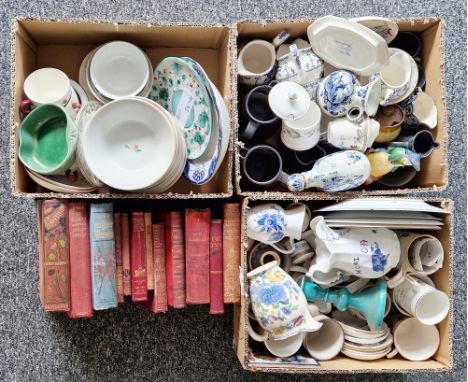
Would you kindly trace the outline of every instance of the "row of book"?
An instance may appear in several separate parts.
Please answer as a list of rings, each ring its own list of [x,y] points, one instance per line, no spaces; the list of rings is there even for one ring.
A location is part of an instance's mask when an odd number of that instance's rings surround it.
[[[46,199],[38,202],[40,296],[44,310],[50,312],[67,312],[71,318],[92,317],[93,311],[115,308],[127,298],[157,313],[167,311],[168,307],[183,308],[187,304],[209,304],[209,313],[214,314],[224,314],[224,303],[235,303],[240,301],[239,273],[240,249],[240,206],[237,202],[223,204],[223,219],[212,219],[210,209],[177,211],[155,213],[138,211],[126,212],[115,212],[112,203],[89,203],[85,201],[70,201],[62,199]]]

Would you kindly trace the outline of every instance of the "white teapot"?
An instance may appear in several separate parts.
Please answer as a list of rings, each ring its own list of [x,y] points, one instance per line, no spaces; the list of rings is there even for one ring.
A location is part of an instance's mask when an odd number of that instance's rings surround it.
[[[310,226],[315,236],[315,245],[316,255],[307,274],[315,283],[323,285],[334,285],[342,281],[347,274],[362,278],[374,279],[382,277],[391,269],[397,266],[400,258],[400,243],[395,232],[386,228],[350,228],[334,230],[327,226],[323,216],[317,216],[311,221]]]

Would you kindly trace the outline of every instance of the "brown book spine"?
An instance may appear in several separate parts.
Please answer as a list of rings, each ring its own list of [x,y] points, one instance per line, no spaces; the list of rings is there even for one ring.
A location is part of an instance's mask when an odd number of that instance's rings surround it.
[[[38,234],[38,248],[39,260],[38,264],[39,278],[39,295],[42,306],[44,306],[44,291],[43,287],[44,283],[43,266],[44,262],[43,243],[43,237],[42,233],[43,229],[42,220],[42,209],[43,199],[38,199],[36,207],[37,216]]]
[[[75,202],[69,202],[68,228],[69,238],[70,276],[70,288],[71,306],[68,315],[72,318],[85,318],[93,316],[91,277],[90,237],[89,231],[88,212],[88,203],[84,202]]]
[[[147,286],[148,290],[154,290],[154,269],[153,250],[152,217],[152,213],[144,213],[145,229],[145,248],[146,252]]]
[[[239,203],[229,203],[224,204],[223,219],[223,263],[224,285],[224,303],[236,303],[240,302],[240,288],[239,273],[241,246],[241,209]]]
[[[121,234],[122,242],[121,240],[122,250],[122,254],[123,276],[123,288],[124,296],[131,296],[131,271],[130,248],[129,220],[129,213],[121,213]]]
[[[147,288],[146,263],[145,236],[144,212],[132,212],[131,217],[131,228],[132,232],[131,239],[131,267],[132,301],[146,301],[148,297]]]
[[[60,311],[69,311],[70,305],[69,253],[68,230],[68,200],[52,199],[43,201],[42,208],[42,230],[43,256],[42,270],[43,306],[44,310],[49,312]]]
[[[153,246],[154,268],[154,292],[151,310],[156,313],[161,312],[167,312],[168,309],[166,287],[166,268],[165,259],[166,253],[165,240],[164,223],[157,223],[152,225],[153,235]]]
[[[203,210],[199,210],[187,209],[185,215],[185,231],[186,275],[186,304],[210,304],[209,266],[209,254],[210,248],[209,244],[210,222],[211,215],[209,209]]]
[[[223,249],[222,234],[223,228],[221,219],[211,220],[210,233],[210,311],[209,309],[210,314],[224,314],[224,303],[223,280]]]
[[[185,255],[184,240],[183,219],[182,212],[173,212],[164,213],[166,254],[166,275],[167,297],[168,305],[177,308],[185,308]]]
[[[122,243],[121,220],[121,213],[114,213],[114,237],[115,243],[116,265],[116,277],[117,295],[117,299],[118,303],[123,303],[124,301],[123,271],[123,262]]]

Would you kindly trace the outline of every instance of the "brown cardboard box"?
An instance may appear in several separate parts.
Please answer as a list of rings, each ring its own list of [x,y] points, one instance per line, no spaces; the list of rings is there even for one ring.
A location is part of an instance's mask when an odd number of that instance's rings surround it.
[[[339,192],[341,196],[352,197],[363,195],[402,194],[411,192],[440,191],[446,188],[448,180],[447,161],[447,119],[445,99],[444,56],[444,21],[438,18],[428,18],[426,19],[403,19],[397,20],[400,31],[411,31],[419,34],[422,40],[422,64],[425,69],[426,77],[426,86],[425,91],[433,97],[438,109],[438,122],[437,127],[431,131],[441,146],[421,162],[421,170],[413,180],[404,188],[400,189],[390,188],[377,184],[351,191]],[[257,38],[271,41],[282,30],[287,29],[291,36],[290,40],[299,37],[307,39],[306,31],[312,20],[282,20],[280,21],[246,21],[237,23],[238,45],[245,41]],[[235,180],[236,192],[246,196],[257,196],[264,195],[264,192],[254,191],[252,187],[246,184],[242,177],[240,149],[245,144],[239,141],[239,134],[236,130],[235,161]],[[325,193],[312,189],[296,194],[288,192],[283,186],[274,190],[268,191],[269,196],[274,195],[278,198],[286,196],[293,197],[314,196],[320,199]],[[239,100],[241,101],[242,88],[238,86]]]
[[[232,135],[229,149],[223,163],[215,177],[206,185],[194,186],[183,178],[165,194],[127,194],[107,189],[91,194],[65,194],[53,193],[40,187],[29,178],[17,156],[18,140],[17,132],[20,121],[19,104],[24,97],[22,87],[26,76],[36,69],[44,67],[57,67],[66,73],[71,79],[78,81],[78,73],[81,62],[89,51],[103,43],[114,40],[125,40],[133,43],[145,50],[154,68],[165,56],[190,56],[200,63],[223,96],[228,107],[231,111],[236,93],[231,81],[231,63],[235,58],[235,39],[232,27],[218,24],[208,25],[140,23],[121,23],[75,20],[15,19],[12,26],[11,125],[11,180],[12,192],[16,195],[26,197],[139,198],[202,198],[227,197],[232,195]]]
[[[319,367],[301,365],[293,366],[278,365],[277,367],[268,367],[257,365],[253,362],[255,354],[251,347],[246,325],[249,303],[247,272],[247,233],[246,229],[247,213],[250,206],[263,202],[269,198],[255,199],[248,198],[244,200],[242,211],[242,228],[241,235],[243,246],[241,254],[241,304],[235,307],[234,316],[234,347],[241,364],[245,369],[253,371],[299,373],[353,373],[376,372],[402,373],[420,371],[442,371],[450,369],[453,363],[452,348],[452,328],[453,314],[451,308],[448,315],[438,326],[441,342],[438,350],[432,359],[419,362],[408,361],[400,356],[390,359],[385,358],[375,361],[359,361],[340,355],[330,361],[321,361]],[[431,231],[430,234],[435,235],[442,243],[445,255],[443,267],[431,276],[437,288],[446,293],[452,301],[452,215],[448,214],[444,216],[444,227],[438,231]],[[333,203],[337,201],[330,198],[328,200],[320,199],[305,198],[300,200],[308,205],[312,211]],[[423,199],[432,204],[452,210],[453,204],[452,200],[434,199]],[[284,206],[298,199],[284,199]]]

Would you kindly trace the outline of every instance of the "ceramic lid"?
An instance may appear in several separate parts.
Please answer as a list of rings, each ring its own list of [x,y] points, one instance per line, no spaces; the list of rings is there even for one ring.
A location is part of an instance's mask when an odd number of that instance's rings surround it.
[[[283,81],[274,86],[268,96],[270,109],[281,119],[286,119],[289,117],[296,119],[303,117],[308,111],[310,104],[309,96],[306,90],[300,85],[294,82],[288,81]]]

